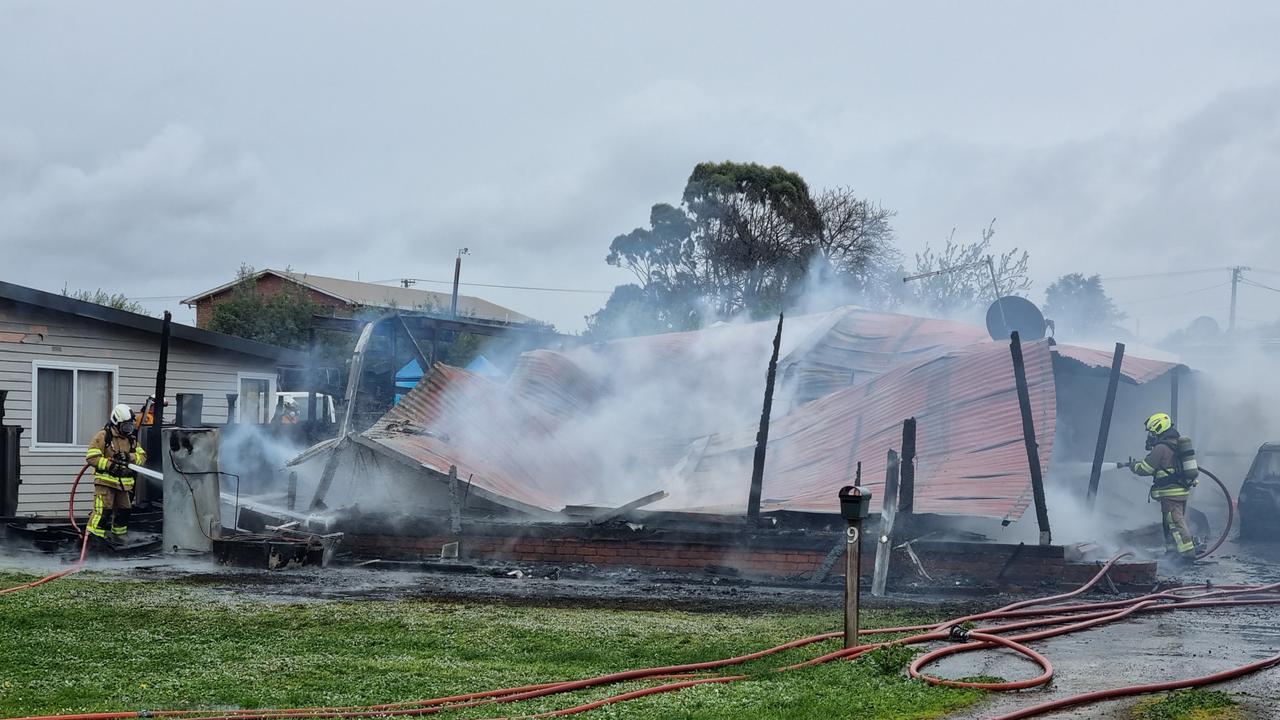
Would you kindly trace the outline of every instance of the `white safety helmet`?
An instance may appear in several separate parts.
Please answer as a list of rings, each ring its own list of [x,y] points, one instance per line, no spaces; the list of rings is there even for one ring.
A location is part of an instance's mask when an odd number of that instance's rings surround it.
[[[134,411],[127,404],[119,404],[113,408],[110,416],[110,420],[113,425],[119,426],[124,423],[134,421],[135,417]]]

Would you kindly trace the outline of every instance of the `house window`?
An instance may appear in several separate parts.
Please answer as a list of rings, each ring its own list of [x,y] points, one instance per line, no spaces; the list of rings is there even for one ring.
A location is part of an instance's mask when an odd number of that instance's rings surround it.
[[[33,363],[34,448],[85,448],[95,433],[106,425],[116,400],[116,368],[103,366],[51,364]]]
[[[274,375],[239,374],[239,391],[238,414],[241,423],[265,423],[270,421],[274,409],[275,379]]]

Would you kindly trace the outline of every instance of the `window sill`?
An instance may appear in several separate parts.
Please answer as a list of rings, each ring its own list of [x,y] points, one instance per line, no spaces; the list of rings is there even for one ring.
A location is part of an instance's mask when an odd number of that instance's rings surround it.
[[[83,457],[88,450],[88,446],[43,446],[33,445],[27,449],[31,453],[58,455],[78,455]]]

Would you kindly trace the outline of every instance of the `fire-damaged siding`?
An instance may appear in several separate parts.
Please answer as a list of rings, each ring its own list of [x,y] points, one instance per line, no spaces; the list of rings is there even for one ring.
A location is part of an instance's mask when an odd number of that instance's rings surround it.
[[[65,515],[71,482],[83,463],[84,448],[32,448],[32,394],[37,364],[102,366],[116,371],[115,401],[138,409],[155,388],[159,341],[156,333],[46,309],[29,304],[0,302],[0,389],[9,391],[3,423],[22,425],[21,476],[18,515]],[[278,362],[175,338],[171,342],[166,386],[172,419],[175,393],[203,393],[205,415],[210,421],[220,422],[226,419],[226,394],[238,392],[238,376],[243,373],[275,377]],[[84,484],[77,498],[77,510],[87,512],[91,504],[92,490]]]

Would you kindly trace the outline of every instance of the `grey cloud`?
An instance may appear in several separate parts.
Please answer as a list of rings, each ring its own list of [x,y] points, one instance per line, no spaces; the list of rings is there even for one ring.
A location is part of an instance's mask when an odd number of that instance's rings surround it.
[[[251,156],[212,148],[197,132],[179,125],[162,129],[140,147],[123,149],[98,163],[78,165],[48,160],[28,146],[22,154],[8,153],[5,193],[0,198],[0,242],[6,247],[25,248],[28,253],[27,266],[35,276],[61,278],[75,286],[118,282],[117,277],[103,278],[104,270],[113,269],[140,281],[144,274],[155,277],[172,269],[172,252],[181,252],[190,262],[208,258],[213,246],[223,245],[239,236],[251,243],[253,204],[260,191],[261,168]]]

